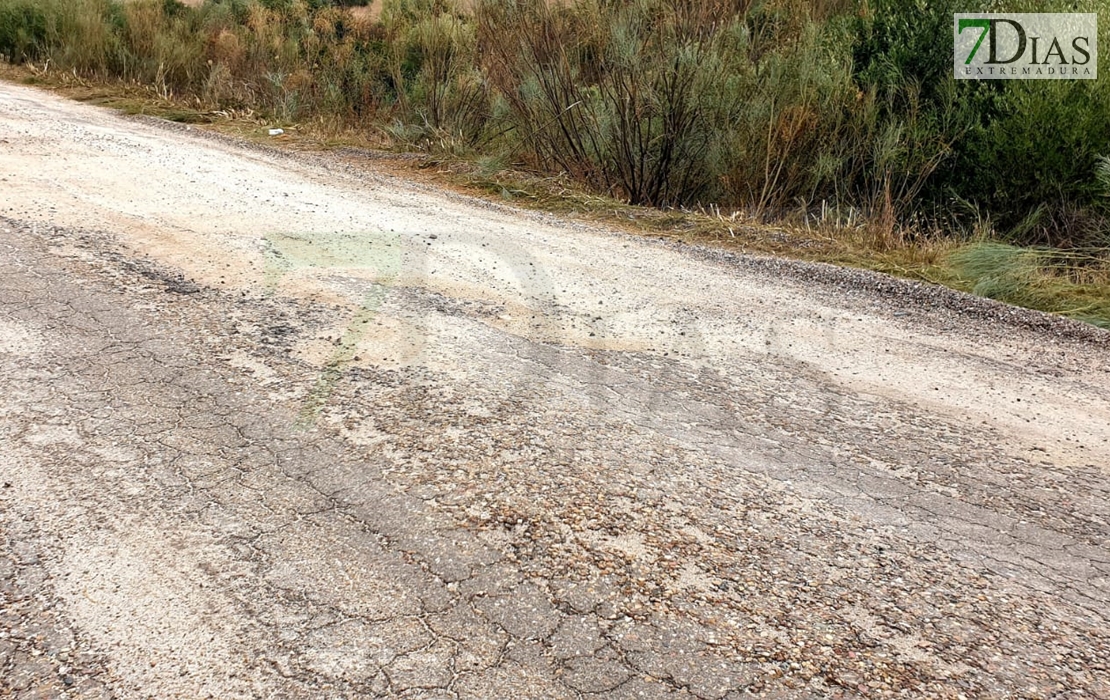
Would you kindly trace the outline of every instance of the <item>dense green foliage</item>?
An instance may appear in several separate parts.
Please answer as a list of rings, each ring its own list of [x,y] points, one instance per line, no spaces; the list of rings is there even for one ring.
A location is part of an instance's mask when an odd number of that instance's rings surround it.
[[[951,141],[951,151],[928,181],[921,206],[934,205],[957,214],[971,211],[990,219],[998,233],[1014,242],[1072,246],[1110,243],[1105,195],[1094,177],[1097,158],[1110,152],[1110,86],[1105,78],[1095,81],[952,81],[949,34],[954,11],[966,11],[966,4],[950,0],[873,0],[871,21],[861,21],[855,51],[856,81],[886,96],[883,107],[896,117],[917,108],[928,120],[928,130]],[[1098,2],[1003,2],[1010,11],[1097,11]],[[910,86],[917,88],[916,103],[889,97]]]
[[[545,173],[565,173],[593,189],[635,203],[662,206],[717,205],[758,219],[831,216],[865,221],[890,245],[923,231],[963,232],[990,229],[1010,243],[1092,248],[1110,243],[1110,200],[1099,179],[1099,157],[1110,155],[1110,72],[1098,81],[955,81],[951,75],[951,26],[956,0],[578,0],[564,4],[541,0],[478,0],[464,8],[451,0],[389,0],[378,18],[327,0],[209,0],[196,9],[168,0],[0,0],[0,53],[12,60],[151,85],[166,97],[193,99],[210,109],[250,108],[282,121],[317,117],[345,126],[377,128],[409,147],[489,155]],[[1097,0],[1003,2],[994,9],[1093,11]]]

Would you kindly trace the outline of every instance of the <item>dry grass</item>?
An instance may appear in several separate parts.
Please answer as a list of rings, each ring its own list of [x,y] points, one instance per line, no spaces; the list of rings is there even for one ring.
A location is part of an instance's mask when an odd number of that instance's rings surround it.
[[[380,19],[384,5],[384,0],[372,0],[366,6],[353,7],[349,10],[353,18],[359,21],[377,21]],[[198,1],[203,2],[203,0]]]

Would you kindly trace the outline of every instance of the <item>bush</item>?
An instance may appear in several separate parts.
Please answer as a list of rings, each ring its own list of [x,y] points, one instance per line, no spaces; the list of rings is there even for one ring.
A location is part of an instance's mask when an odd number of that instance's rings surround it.
[[[634,203],[662,206],[684,204],[721,193],[717,179],[722,163],[711,166],[714,142],[736,107],[730,88],[735,50],[725,44],[738,33],[735,21],[694,15],[685,5],[642,1],[619,6],[587,1],[563,8],[538,0],[523,3],[483,2],[478,9],[483,66],[511,110],[511,127],[528,160],[537,168],[562,170],[606,192]]]
[[[399,110],[396,117],[401,126],[393,131],[409,144],[458,150],[473,147],[483,136],[490,114],[490,95],[485,77],[476,65],[476,26],[474,20],[451,2],[414,2],[410,0],[390,0],[383,9],[382,22],[388,56],[389,74]]]
[[[48,16],[46,10],[33,0],[11,1],[0,4],[0,55],[11,62],[21,62],[39,59],[48,41]]]
[[[988,216],[1012,243],[1082,246],[1107,242],[1107,213],[1093,177],[1098,156],[1110,153],[1110,130],[1106,129],[1106,115],[1110,113],[1110,85],[1105,81],[955,81],[951,76],[950,43],[936,39],[951,32],[952,13],[964,8],[952,0],[873,0],[873,12],[860,18],[855,56],[857,82],[880,95],[883,112],[894,116],[918,110],[926,129],[951,146],[924,187],[917,207],[952,214],[950,204],[959,200]],[[997,11],[1097,11],[1096,1],[1076,2],[1065,1],[1029,3],[1003,2]],[[906,85],[921,86],[916,102],[902,98],[898,92]],[[1101,45],[1110,39],[1103,23]]]

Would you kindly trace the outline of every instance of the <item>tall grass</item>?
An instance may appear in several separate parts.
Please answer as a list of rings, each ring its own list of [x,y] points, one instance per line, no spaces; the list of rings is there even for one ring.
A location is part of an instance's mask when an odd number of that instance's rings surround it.
[[[737,109],[735,78],[741,68],[737,53],[724,45],[743,36],[737,15],[706,5],[697,13],[687,4],[639,2],[622,5],[586,0],[567,8],[540,1],[509,3],[486,0],[477,7],[485,70],[509,106],[517,143],[536,168],[562,170],[610,194],[637,204],[664,205],[685,204],[722,195],[717,176],[723,166],[704,167],[718,156],[714,142]]]
[[[466,0],[389,0],[374,19],[327,0],[209,0],[196,9],[167,0],[0,0],[0,55],[98,79],[120,79],[146,85],[168,99],[188,100],[207,109],[248,108],[277,121],[316,119],[340,129],[370,129],[407,147],[483,156],[577,179],[585,187],[634,203],[666,207],[717,206],[762,221],[836,211],[867,222],[879,247],[905,246],[923,232],[960,236],[986,221],[1005,242],[1089,250],[1110,244],[1110,200],[1099,184],[1099,157],[1110,156],[1110,81],[954,81],[948,37],[957,0]],[[998,0],[996,10],[1094,10],[1100,0]]]
[[[1107,283],[1107,266],[1104,260],[1051,249],[1025,248],[996,242],[981,242],[962,247],[950,256],[949,262],[960,283],[974,294],[1016,305],[1066,315],[1105,328],[1110,328],[1110,302],[1101,291]],[[1088,268],[1097,279],[1084,280],[1084,268]]]

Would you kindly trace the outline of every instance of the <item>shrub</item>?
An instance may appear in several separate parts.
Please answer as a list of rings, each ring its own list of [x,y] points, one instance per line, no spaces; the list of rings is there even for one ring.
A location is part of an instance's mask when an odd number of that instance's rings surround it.
[[[382,22],[388,55],[388,69],[394,95],[400,108],[397,119],[404,126],[393,131],[406,141],[427,147],[466,148],[474,146],[483,135],[490,113],[490,96],[485,77],[476,65],[476,28],[474,20],[451,2],[414,2],[410,0],[390,0],[383,9]]]
[[[0,4],[0,55],[13,63],[39,59],[48,43],[49,20],[46,9],[33,0],[9,1]]]
[[[1097,156],[1110,152],[1110,130],[1106,130],[1106,114],[1110,113],[1110,85],[1105,81],[956,81],[951,77],[950,43],[936,40],[951,33],[952,12],[963,9],[955,0],[871,0],[871,11],[858,19],[855,59],[857,81],[880,97],[881,112],[895,117],[915,111],[920,115],[924,129],[952,147],[937,163],[936,172],[925,184],[917,209],[945,210],[956,199],[988,213],[1005,237],[1016,243],[1080,246],[1106,241],[1107,217],[1104,203],[1099,200],[1093,177]],[[1026,2],[999,2],[996,11],[1097,11],[1096,0]],[[919,87],[917,100],[908,100],[898,94],[907,85]],[[1110,40],[1104,22],[1099,43]]]

